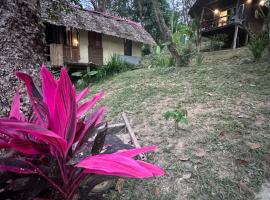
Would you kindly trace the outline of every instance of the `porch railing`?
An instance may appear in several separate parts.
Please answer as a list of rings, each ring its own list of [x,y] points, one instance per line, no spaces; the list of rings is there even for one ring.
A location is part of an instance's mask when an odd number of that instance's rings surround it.
[[[222,27],[230,24],[241,23],[243,22],[243,18],[241,18],[238,20],[237,21],[235,14],[234,16],[230,15],[226,16],[224,16],[209,20],[203,21],[201,25],[202,30],[205,31],[213,29],[220,27]]]
[[[234,14],[235,15],[229,15],[218,17],[214,17],[213,19],[207,20],[203,20],[201,24],[201,29],[202,31],[206,31],[214,29],[221,27],[227,26],[227,25],[239,23],[242,24],[244,21],[244,5],[241,5],[239,8],[239,17],[237,18],[238,17]],[[232,7],[231,9],[233,9]]]

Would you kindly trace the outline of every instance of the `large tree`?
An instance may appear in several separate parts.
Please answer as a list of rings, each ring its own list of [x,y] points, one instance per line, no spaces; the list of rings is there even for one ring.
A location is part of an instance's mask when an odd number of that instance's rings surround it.
[[[41,1],[46,1],[44,0],[1,0],[0,7],[0,37],[1,35],[0,44],[0,116],[4,116],[8,114],[12,98],[18,85],[18,81],[14,74],[17,70],[24,71],[32,75],[37,83],[39,83],[39,72],[40,66],[45,60],[45,41],[44,26],[41,17]],[[77,3],[78,5],[79,0],[46,0],[49,3],[53,3],[55,8],[52,12],[57,12],[64,8],[67,3]],[[25,112],[29,113],[29,109],[23,106]]]
[[[158,43],[162,43],[161,38],[161,33],[158,27],[158,25],[155,19],[155,14],[153,8],[152,10],[152,5],[151,1],[147,0],[107,0],[106,3],[106,12],[118,16],[136,21],[140,22],[145,28],[152,36],[155,40]],[[167,0],[159,0],[161,6],[160,10],[161,9],[164,19],[168,25],[170,21],[171,11],[170,5]],[[95,10],[97,9],[95,5],[97,1],[98,0],[84,0],[84,2],[88,1],[93,9]]]
[[[172,34],[165,21],[161,11],[159,2],[156,0],[151,0],[154,12],[155,12],[156,20],[157,23],[162,36],[163,42],[166,42],[169,50],[171,54],[175,60],[176,61],[176,65],[179,66],[181,65],[181,57],[177,50],[177,48],[172,39]]]
[[[15,71],[20,70],[27,72],[35,77],[38,77],[39,66],[44,60],[44,28],[41,22],[40,4],[39,0],[1,0],[0,9],[0,33],[1,37],[0,44],[0,109],[0,115],[5,115],[9,112],[9,108],[12,97],[18,84],[18,82],[15,76]]]
[[[90,0],[91,3],[95,11],[104,12],[106,11],[109,1],[107,0]]]
[[[270,53],[270,0],[268,0],[268,9],[267,22],[268,32],[268,36],[269,42],[268,49],[269,55]]]

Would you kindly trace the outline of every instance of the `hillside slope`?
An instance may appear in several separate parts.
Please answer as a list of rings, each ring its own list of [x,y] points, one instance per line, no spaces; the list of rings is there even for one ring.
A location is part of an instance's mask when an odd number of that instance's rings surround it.
[[[270,62],[266,60],[256,63],[244,64],[243,58],[250,57],[245,49],[240,49],[236,51],[229,50],[209,53],[205,53],[205,63],[201,66],[194,66],[183,68],[159,68],[141,69],[120,74],[108,80],[94,85],[92,94],[102,89],[106,91],[106,96],[102,103],[108,107],[107,119],[115,123],[121,121],[120,113],[127,110],[132,125],[142,145],[149,145],[154,144],[158,145],[158,151],[148,156],[149,160],[163,167],[166,171],[166,175],[161,178],[146,181],[130,180],[126,182],[122,193],[112,190],[103,198],[112,199],[134,200],[148,199],[208,199],[254,199],[262,184],[269,176],[270,160]],[[189,124],[184,130],[175,131],[173,122],[164,120],[163,114],[167,111],[172,110],[180,104],[188,110]]]

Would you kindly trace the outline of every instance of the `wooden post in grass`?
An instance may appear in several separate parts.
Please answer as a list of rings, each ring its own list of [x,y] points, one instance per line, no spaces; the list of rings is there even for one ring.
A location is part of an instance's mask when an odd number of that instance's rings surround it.
[[[130,125],[129,120],[128,122],[127,116],[125,112],[124,113],[123,111],[122,116],[123,119],[129,134],[132,141],[132,142],[136,148],[140,148],[141,147],[137,139],[133,130]],[[141,154],[138,156],[142,159],[146,159],[145,158],[143,154]]]

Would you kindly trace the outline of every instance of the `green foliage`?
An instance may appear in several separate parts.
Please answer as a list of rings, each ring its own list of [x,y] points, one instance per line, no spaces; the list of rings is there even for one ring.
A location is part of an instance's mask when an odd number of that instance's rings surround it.
[[[104,79],[105,77],[112,76],[112,75],[120,73],[131,69],[134,69],[134,65],[131,64],[123,60],[117,55],[113,55],[107,64],[99,67],[97,69],[97,76],[96,74],[97,79]]]
[[[151,1],[147,0],[134,1],[126,0],[120,0],[116,1],[107,1],[108,5],[107,10],[116,15],[139,22],[141,22],[144,27],[151,35],[155,40],[157,43],[161,44],[161,33],[158,27],[158,25],[155,19],[155,14],[153,8],[152,10],[152,5]],[[161,8],[166,24],[170,23],[171,10],[169,2],[166,0],[159,0],[159,2],[161,6]]]
[[[164,115],[164,116],[166,120],[173,119],[175,122],[175,130],[179,129],[178,128],[179,123],[188,124],[188,114],[186,109],[181,108],[181,106],[178,107],[178,108],[173,111],[167,111]]]
[[[263,55],[263,54],[267,47],[269,43],[269,37],[267,33],[266,32],[258,35],[253,35],[249,44],[248,47],[252,54],[255,60],[259,60]]]
[[[142,56],[148,55],[151,54],[151,50],[149,46],[150,45],[142,45],[142,50],[141,48],[142,52]]]
[[[156,55],[160,55],[161,53],[161,49],[159,45],[157,45],[154,49],[154,54]]]
[[[190,31],[191,33],[189,26],[184,24],[178,24],[177,27],[176,31],[173,33],[172,40],[177,46],[181,46],[186,44],[186,39],[190,37]]]
[[[184,25],[178,26],[181,27],[179,31],[176,31],[173,35],[173,42],[176,44],[177,50],[180,56],[180,62],[181,66],[187,66],[189,65],[191,60],[195,53],[194,47],[193,46],[190,41],[187,40],[189,34],[189,30],[188,26]],[[170,67],[175,66],[175,60],[171,55],[169,51],[168,50],[166,42],[162,50],[160,46],[155,47],[152,54],[151,63],[152,66],[163,67]]]
[[[203,62],[204,58],[204,56],[200,53],[198,53],[196,57],[196,64],[197,66],[201,66]]]
[[[226,41],[228,36],[225,34],[218,34],[213,36],[212,36],[208,42],[206,49],[210,51],[214,51],[222,49],[222,48],[225,44],[225,40]]]
[[[189,66],[189,65],[191,61],[191,60],[195,54],[195,51],[190,43],[187,43],[186,45],[179,47],[178,46],[178,51],[180,55],[180,62],[181,66]]]
[[[198,47],[201,41],[200,30],[200,18],[197,16],[195,16],[190,26],[190,37],[191,41],[193,41],[196,45]]]
[[[53,66],[48,66],[49,71],[54,75],[54,77],[58,79],[60,75],[60,69],[52,67]]]
[[[176,30],[173,34],[173,36],[172,38],[174,43],[176,44],[177,50],[180,56],[180,62],[181,66],[187,66],[189,65],[191,60],[194,55],[195,51],[193,46],[192,43],[193,41],[190,39],[192,35],[192,31],[193,32],[190,26],[183,24],[179,23]]]
[[[175,65],[175,61],[168,50],[167,47],[165,47],[161,50],[160,46],[156,46],[158,47],[155,47],[152,56],[150,60],[151,64],[152,65],[158,67],[171,67]]]
[[[80,88],[88,86],[90,82],[98,81],[106,78],[115,74],[116,74],[132,69],[134,69],[134,65],[122,60],[118,55],[113,55],[110,60],[106,65],[96,67],[94,70],[90,70],[88,67],[86,71],[81,71],[72,73],[72,76],[77,78],[78,79],[77,84]]]
[[[77,83],[79,87],[85,87],[90,83],[94,81],[94,76],[97,75],[98,72],[96,70],[92,70],[91,72],[90,68],[86,68],[88,69],[85,71],[81,71],[75,72],[71,74],[72,76],[78,78],[78,79]]]

